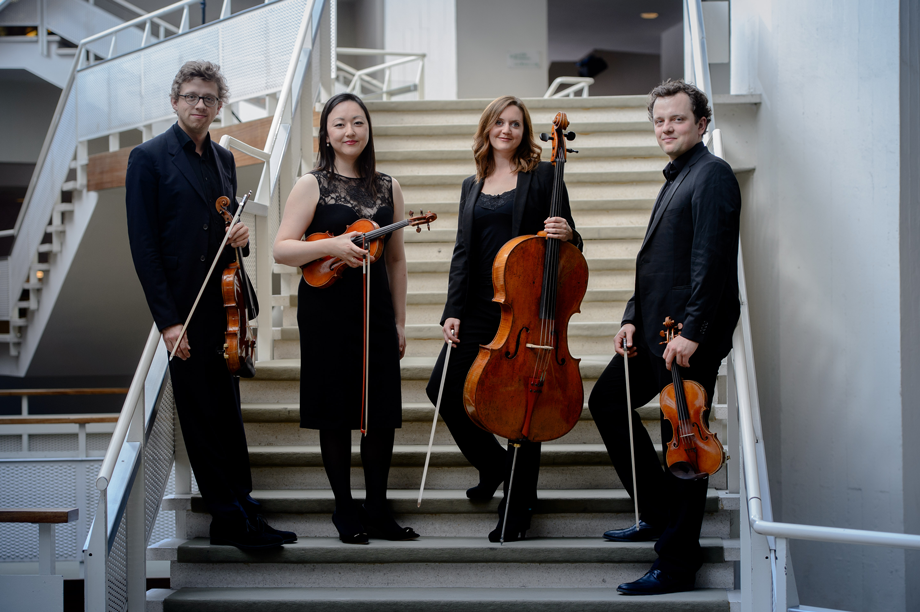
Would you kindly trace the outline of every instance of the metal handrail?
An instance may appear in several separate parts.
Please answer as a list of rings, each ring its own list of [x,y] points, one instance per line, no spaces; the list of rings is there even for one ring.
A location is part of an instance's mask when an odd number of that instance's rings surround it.
[[[147,15],[147,12],[125,0],[109,0],[139,15]],[[153,21],[165,29],[175,33],[179,33],[179,28],[159,18],[154,18]]]
[[[581,90],[583,97],[589,97],[588,88],[595,83],[595,79],[588,77],[582,77],[562,76],[555,79],[545,93],[543,98],[551,98],[574,97],[576,92]],[[556,89],[561,85],[573,85],[562,91],[556,92]]]
[[[153,323],[137,368],[128,391],[125,401],[108,446],[103,462],[96,480],[96,488],[100,491],[105,491],[111,479],[119,454],[127,435],[129,427],[140,402],[138,401],[144,389],[148,372],[158,346],[161,334],[157,327]]]
[[[424,96],[423,86],[424,70],[424,64],[427,54],[419,52],[391,51],[376,49],[346,48],[336,48],[336,55],[375,56],[395,56],[399,58],[362,69],[356,69],[337,59],[335,63],[337,68],[352,77],[345,91],[352,93],[360,89],[361,83],[366,83],[380,90],[366,95],[378,95],[387,100],[389,96],[416,91],[421,100]],[[392,68],[410,63],[418,60],[419,65],[415,80],[412,84],[395,88],[390,88],[390,72]],[[368,75],[384,70],[384,78],[383,82]],[[365,95],[361,91],[358,95]]]
[[[199,4],[201,0],[180,0],[180,1],[168,6],[126,22],[82,40],[80,46],[84,47],[90,43],[106,38],[123,30],[143,24],[194,4]]]

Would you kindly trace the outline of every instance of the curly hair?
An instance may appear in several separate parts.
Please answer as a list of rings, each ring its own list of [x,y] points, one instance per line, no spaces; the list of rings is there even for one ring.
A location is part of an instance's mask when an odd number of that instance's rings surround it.
[[[229,97],[229,91],[226,80],[220,71],[220,66],[211,62],[204,60],[193,60],[185,63],[176,75],[172,84],[170,96],[173,102],[178,101],[181,88],[184,83],[196,78],[209,82],[213,82],[217,84],[218,90],[218,98],[221,104],[227,104]]]
[[[676,80],[669,79],[656,86],[648,95],[648,118],[653,121],[653,108],[658,98],[665,98],[674,96],[680,93],[686,93],[690,99],[692,109],[696,123],[699,123],[700,119],[705,117],[708,125],[712,119],[712,113],[707,96],[699,88],[680,79]]]
[[[540,161],[542,147],[536,143],[533,135],[532,122],[528,111],[522,100],[514,96],[502,96],[491,102],[482,113],[472,145],[476,166],[476,181],[482,181],[494,171],[495,163],[489,138],[489,132],[497,120],[507,107],[514,105],[521,109],[523,117],[523,136],[520,144],[514,156],[514,163],[518,172],[528,172],[534,169]]]

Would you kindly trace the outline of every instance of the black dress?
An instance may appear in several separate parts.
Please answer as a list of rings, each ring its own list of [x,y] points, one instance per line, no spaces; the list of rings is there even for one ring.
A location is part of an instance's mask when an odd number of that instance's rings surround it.
[[[301,427],[316,429],[360,429],[363,380],[362,269],[347,268],[342,277],[327,288],[313,288],[300,279],[297,319],[300,332],[301,360]],[[382,255],[371,265],[370,312],[370,376],[366,428],[397,428],[401,426],[401,388],[398,339],[385,259]],[[320,195],[312,222],[305,235],[328,231],[335,235],[343,234],[347,226],[362,218],[372,219],[381,227],[392,224],[394,215],[391,177],[378,173],[376,180],[377,197],[373,197],[363,185],[363,179],[354,179],[319,170],[313,172],[319,185]]]

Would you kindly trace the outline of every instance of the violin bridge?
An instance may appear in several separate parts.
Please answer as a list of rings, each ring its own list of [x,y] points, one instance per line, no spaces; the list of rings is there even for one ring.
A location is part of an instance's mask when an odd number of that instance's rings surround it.
[[[526,348],[542,350],[554,350],[554,346],[547,346],[537,345],[529,343],[525,344]]]

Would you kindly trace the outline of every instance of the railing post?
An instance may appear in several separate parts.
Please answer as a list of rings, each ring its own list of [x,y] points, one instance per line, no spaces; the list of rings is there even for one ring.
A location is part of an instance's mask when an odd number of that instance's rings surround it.
[[[38,524],[39,532],[39,575],[55,575],[55,531],[53,523],[42,523]]]
[[[85,573],[84,588],[84,609],[88,611],[100,611],[106,609],[106,591],[107,523],[107,495],[104,489],[100,494],[94,519],[90,527],[90,533],[84,552]]]
[[[38,39],[41,55],[46,58],[50,55],[48,47],[47,30],[45,21],[46,5],[45,0],[39,0],[38,5],[38,19],[39,23],[38,30]]]
[[[740,564],[742,603],[742,612],[774,612],[772,604],[773,600],[771,557],[771,551],[766,537],[753,531],[750,521],[750,511],[747,500],[747,490],[744,477],[740,480],[741,516],[741,560]]]
[[[727,461],[727,488],[730,493],[738,493],[742,461],[740,442],[737,393],[733,362],[734,353],[729,354],[726,379],[727,428],[726,435],[729,456],[735,459]]]
[[[143,612],[146,604],[146,566],[145,467],[145,391],[142,389],[139,395],[126,440],[139,443],[138,469],[134,482],[131,488],[125,512],[127,576],[128,612]]]
[[[789,549],[789,540],[785,538],[776,537],[776,609],[785,611],[790,607],[797,607],[799,603],[797,591],[792,564],[792,560]]]
[[[420,58],[420,65],[417,79],[418,83],[417,98],[419,100],[425,100],[425,73],[424,69],[425,65],[425,58]]]

